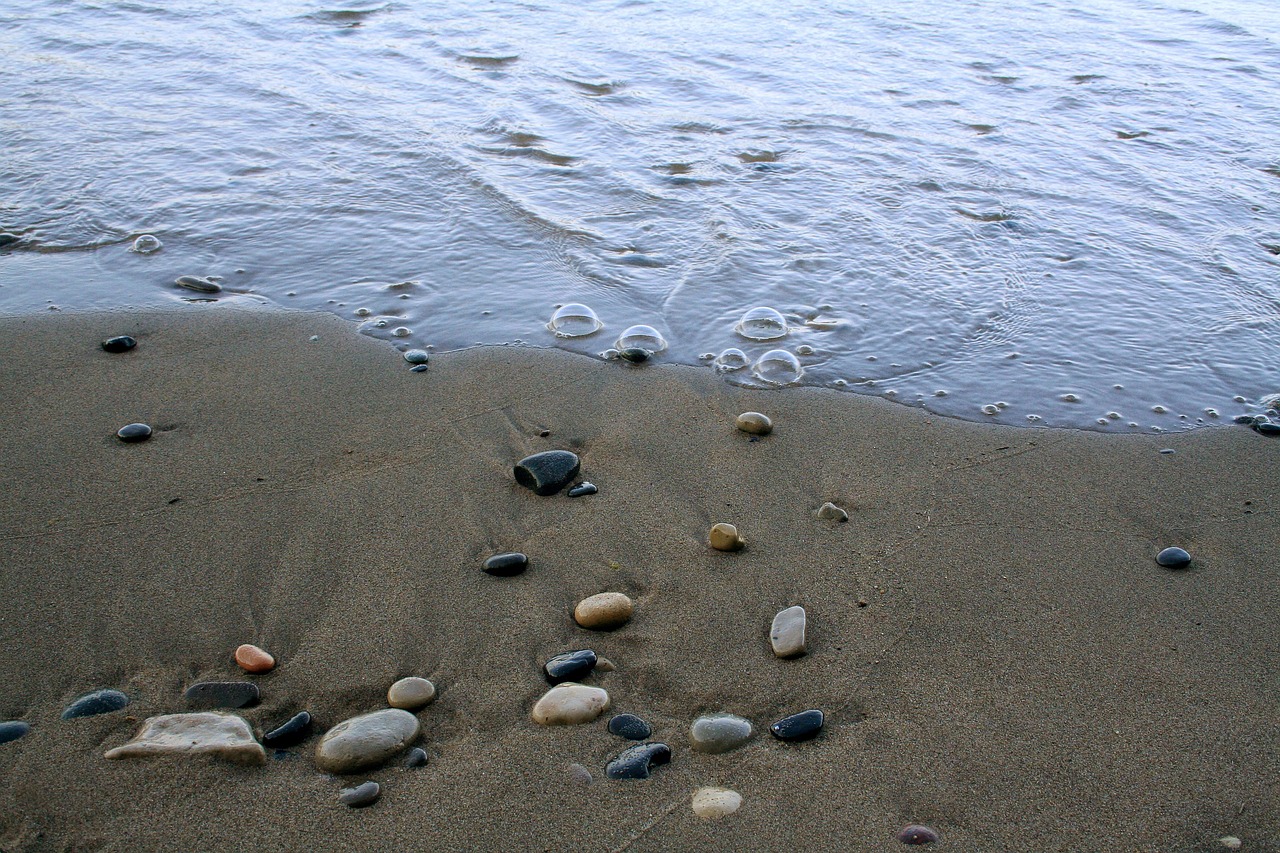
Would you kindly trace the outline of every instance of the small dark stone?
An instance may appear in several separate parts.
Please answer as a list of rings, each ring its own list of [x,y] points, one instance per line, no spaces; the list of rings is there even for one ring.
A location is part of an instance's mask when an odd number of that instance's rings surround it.
[[[380,786],[375,781],[369,780],[353,788],[343,789],[339,795],[339,801],[352,808],[359,808],[371,805],[379,799],[381,791]]]
[[[113,712],[125,707],[129,704],[129,698],[122,692],[112,689],[103,689],[81,696],[69,705],[61,715],[64,720]]]
[[[152,433],[152,428],[146,424],[140,423],[133,423],[120,428],[116,433],[118,438],[123,441],[131,443],[143,441],[150,437]]]
[[[652,732],[650,725],[637,715],[623,713],[613,716],[608,723],[608,729],[610,733],[629,740],[642,741],[651,736]]]
[[[1179,569],[1187,567],[1191,561],[1191,555],[1185,550],[1179,547],[1170,547],[1164,549],[1157,555],[1156,560],[1160,566],[1173,569]]]
[[[589,674],[595,666],[598,659],[594,650],[584,649],[559,654],[548,660],[543,669],[547,681],[553,685],[567,681],[577,681]]]
[[[259,689],[257,684],[250,682],[202,682],[190,686],[185,692],[185,696],[191,706],[198,708],[240,708],[256,703],[259,698]]]
[[[23,721],[6,721],[0,723],[0,744],[7,743],[18,739],[27,734],[30,730],[30,725]]]
[[[0,232],[0,248],[6,247],[18,242],[21,238],[19,236],[8,232]]]
[[[425,750],[420,747],[415,747],[408,752],[403,766],[410,768],[419,768],[427,765],[429,758]]]
[[[269,748],[281,748],[295,745],[303,740],[309,734],[312,718],[308,711],[301,711],[283,724],[264,735],[262,739],[263,745]]]
[[[517,482],[543,496],[555,494],[576,477],[580,468],[579,456],[571,452],[562,450],[553,450],[534,454],[524,458],[516,464],[514,471]]]
[[[543,429],[539,431],[539,437],[545,438],[550,436],[552,432],[548,429]]]
[[[595,494],[599,491],[596,486],[589,482],[584,482],[569,489],[567,493],[568,497],[577,497]]]
[[[429,360],[429,355],[425,350],[419,349],[412,349],[407,351],[403,355],[405,361],[413,365],[426,365]]]
[[[897,840],[907,845],[921,845],[939,842],[940,838],[937,832],[929,827],[921,825],[908,825],[897,833]]]
[[[426,372],[428,369],[428,365],[424,364],[417,364],[410,368],[410,372],[419,373]]]
[[[482,565],[482,570],[489,575],[507,577],[518,575],[525,571],[528,566],[528,559],[525,554],[517,552],[496,554],[486,559]]]
[[[1162,455],[1172,455],[1176,453],[1176,450],[1169,448],[1165,448],[1167,449],[1162,449],[1158,452]]]
[[[1254,430],[1261,434],[1268,435],[1280,435],[1280,424],[1276,424],[1269,421],[1258,420],[1253,426]]]
[[[789,742],[795,742],[807,740],[816,736],[824,726],[825,716],[821,710],[814,709],[801,712],[786,717],[770,726],[770,732],[778,739]]]
[[[206,277],[184,275],[175,279],[175,284],[180,287],[198,292],[207,293],[216,293],[221,292],[222,288],[220,284]]]
[[[1257,421],[1259,419],[1255,416],[1246,414],[1237,416],[1233,419],[1234,424],[1239,424],[1253,426]]]
[[[103,341],[101,345],[102,349],[109,353],[123,353],[135,347],[138,342],[131,336],[125,335],[110,338]]]
[[[625,361],[634,364],[640,364],[645,362],[650,358],[651,354],[648,350],[638,347],[628,347],[619,351],[619,357]]]
[[[606,775],[612,779],[648,779],[653,766],[670,763],[671,751],[666,744],[655,742],[647,742],[627,748],[606,765]]]

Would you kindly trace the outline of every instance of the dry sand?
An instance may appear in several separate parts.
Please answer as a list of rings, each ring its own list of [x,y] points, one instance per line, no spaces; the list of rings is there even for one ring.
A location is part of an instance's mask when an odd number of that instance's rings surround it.
[[[1249,851],[1280,849],[1277,528],[1279,442],[1231,425],[1174,436],[1111,436],[954,422],[879,400],[813,389],[761,392],[731,388],[704,369],[610,364],[548,350],[493,348],[436,356],[425,374],[411,374],[397,352],[334,317],[201,305],[164,312],[4,318],[0,534],[0,719],[28,720],[32,733],[0,748],[0,849],[9,850],[906,850],[893,837],[908,822],[933,825],[950,851],[1210,851],[1231,834]],[[259,732],[306,708],[323,727],[383,705],[391,681],[411,673],[433,679],[440,698],[420,713],[429,767],[389,767],[340,781],[315,769],[311,743],[255,769],[202,759],[104,760],[151,715],[184,710],[181,690],[195,680],[240,678],[231,653],[245,641],[266,647],[281,663],[258,681],[263,702],[243,714]],[[675,754],[649,781],[605,781],[603,763],[625,746],[604,724],[543,729],[528,718],[548,655],[590,646],[618,666],[592,678],[621,710],[644,716]],[[598,496],[540,498],[514,483],[511,464],[532,451],[574,449]],[[702,712],[746,715],[758,731],[747,746],[719,757],[690,753],[687,727]],[[576,600],[615,589],[638,600],[632,623],[611,634],[585,632],[569,619]],[[771,656],[767,631],[774,613],[796,603],[809,610],[809,655],[785,662]],[[824,708],[829,725],[815,742],[775,743],[765,728],[785,713]],[[80,693],[118,687],[134,699],[125,711],[67,722],[58,713]],[[742,809],[717,823],[693,815],[691,793],[710,784],[742,793]],[[502,549],[527,552],[531,569],[509,580],[482,574],[480,561]],[[368,777],[384,784],[383,799],[363,811],[339,805],[337,790]],[[735,523],[750,545],[735,555],[709,550],[706,531],[716,521]],[[774,417],[775,434],[754,442],[734,428],[735,415],[751,408]],[[1196,558],[1188,571],[1159,569],[1153,555],[1176,543]],[[112,433],[133,420],[158,428],[150,442],[126,446]],[[98,342],[125,332],[141,341],[130,354],[106,355]],[[824,500],[850,510],[845,525],[814,518]],[[595,783],[576,784],[567,766],[590,767]]]

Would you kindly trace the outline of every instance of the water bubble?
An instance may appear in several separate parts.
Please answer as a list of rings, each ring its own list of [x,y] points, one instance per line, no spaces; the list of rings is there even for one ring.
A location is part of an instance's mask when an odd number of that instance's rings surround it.
[[[388,325],[388,321],[384,319],[378,320],[374,324],[376,328],[384,328]]]
[[[131,247],[130,251],[141,254],[150,254],[159,251],[163,245],[161,241],[153,235],[145,234],[136,238]]]
[[[843,379],[837,379],[832,382],[832,385],[839,388],[843,388],[847,386],[848,382]]]
[[[1077,395],[1073,393],[1068,393],[1060,396],[1059,400],[1060,399],[1065,402],[1074,403],[1080,402],[1081,398]]]
[[[786,350],[776,349],[764,353],[755,363],[752,368],[753,375],[762,382],[775,385],[785,385],[797,382],[803,373],[803,369],[795,355]]]
[[[981,412],[986,415],[991,416],[999,414],[1001,410],[996,406],[992,404],[988,404],[981,407]]]
[[[1105,426],[1109,425],[1110,421],[1104,417],[1100,417],[1095,420],[1100,425]]]
[[[607,360],[617,360],[619,357],[619,349],[611,348],[600,353],[600,358]]]
[[[813,347],[808,345],[802,345],[796,348],[796,354],[798,355],[807,356],[812,355],[816,352]]]
[[[711,353],[703,353],[699,355],[699,359],[703,361],[713,361],[716,357],[715,353]]]
[[[943,397],[948,396],[948,392],[944,389],[940,389],[933,392],[933,396],[938,397]]]
[[[370,316],[372,312],[370,309],[362,307],[355,310],[354,312],[355,316],[364,317]]]
[[[547,326],[557,337],[568,338],[583,337],[591,335],[600,330],[604,326],[592,309],[584,304],[576,303],[571,303],[562,306],[556,310]]]
[[[1206,408],[1204,411],[1207,416],[1211,418],[1216,419],[1220,417],[1220,413],[1216,409],[1210,408]]]
[[[1118,420],[1122,417],[1118,412],[1113,411],[1106,413],[1106,417],[1112,420]]]
[[[1161,405],[1152,406],[1151,411],[1158,414],[1163,414],[1168,412],[1167,408]]]
[[[1000,401],[995,403],[995,405],[997,408],[1002,410],[1009,407],[1007,402]]]
[[[647,325],[633,325],[625,330],[615,343],[615,347],[619,350],[634,348],[646,349],[650,354],[661,352],[666,349],[667,343],[660,333],[652,327]]]
[[[1246,398],[1240,395],[1233,396],[1233,401],[1237,403],[1242,404],[1247,402]]]
[[[1025,417],[1028,422],[1035,423],[1041,421],[1042,417],[1038,415],[1034,414],[1030,414]]]
[[[779,312],[771,307],[754,307],[746,312],[735,327],[735,331],[744,338],[759,341],[775,340],[786,336],[788,331],[786,320]]]
[[[750,362],[747,356],[740,348],[727,348],[714,358],[713,366],[717,373],[722,373],[740,370],[748,366]]]
[[[395,337],[401,338],[410,336],[413,332],[407,327],[402,326],[394,328],[391,334]]]

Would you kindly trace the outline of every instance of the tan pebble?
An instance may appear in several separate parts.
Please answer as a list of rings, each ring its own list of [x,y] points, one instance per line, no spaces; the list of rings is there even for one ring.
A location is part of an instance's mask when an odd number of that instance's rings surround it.
[[[736,425],[739,430],[753,435],[768,435],[772,430],[773,426],[770,418],[760,412],[744,412],[737,417]]]
[[[574,611],[574,619],[580,627],[596,630],[610,630],[621,626],[631,619],[634,606],[632,600],[623,593],[610,592],[593,595],[578,603]]]
[[[592,784],[593,778],[591,772],[584,766],[578,763],[572,763],[568,765],[568,774],[573,781],[584,786]]]
[[[709,543],[714,549],[728,552],[740,550],[745,543],[734,525],[726,523],[717,523],[712,526],[709,535]]]
[[[713,820],[724,817],[737,811],[741,804],[742,798],[738,792],[728,789],[713,787],[703,787],[694,792],[692,799],[692,808],[695,814],[700,817]]]
[[[235,661],[245,671],[251,673],[266,673],[275,667],[275,658],[261,648],[251,644],[244,644],[235,649]]]
[[[831,520],[839,522],[847,522],[849,517],[847,512],[843,509],[831,502],[825,502],[816,513],[818,518],[826,520]]]
[[[388,691],[387,698],[388,703],[391,707],[411,711],[415,711],[432,702],[436,696],[436,689],[433,683],[425,678],[417,677],[406,677],[395,682]]]
[[[567,725],[585,723],[593,720],[609,707],[610,702],[608,694],[604,689],[587,686],[571,682],[565,682],[552,688],[538,700],[532,710],[532,721],[542,725]]]
[[[771,627],[770,637],[773,650],[778,658],[788,658],[806,654],[806,612],[802,606],[792,606],[776,614]]]
[[[616,666],[609,660],[602,657],[598,657],[597,662],[594,668],[596,672],[612,672],[616,670]]]

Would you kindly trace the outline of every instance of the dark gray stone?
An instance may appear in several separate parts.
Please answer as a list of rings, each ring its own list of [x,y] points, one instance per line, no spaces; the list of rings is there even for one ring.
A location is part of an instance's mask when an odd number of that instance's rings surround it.
[[[619,351],[619,357],[625,361],[634,364],[640,364],[648,361],[652,354],[650,351],[640,347],[628,347]]]
[[[578,497],[596,494],[599,491],[595,485],[589,482],[584,482],[569,489],[567,493],[568,497]]]
[[[377,782],[369,780],[353,788],[343,789],[339,795],[340,802],[352,808],[359,808],[371,805],[380,798],[381,789]]]
[[[514,471],[517,482],[543,496],[555,494],[565,487],[579,473],[580,465],[579,457],[570,451],[554,450],[534,454],[526,457],[516,464]]]
[[[404,766],[410,768],[419,768],[427,765],[429,758],[425,750],[420,747],[415,747],[410,750],[405,759]]]
[[[612,779],[648,779],[653,767],[669,763],[671,756],[671,750],[666,744],[655,742],[648,742],[629,747],[606,765],[606,775]]]
[[[652,730],[649,724],[641,718],[632,714],[623,713],[613,716],[608,723],[608,729],[610,733],[629,740],[642,741],[651,736]]]
[[[1157,555],[1156,560],[1160,566],[1173,569],[1179,569],[1187,567],[1191,561],[1191,555],[1185,550],[1179,547],[1170,547],[1164,549]]]
[[[900,830],[896,837],[899,841],[908,845],[921,845],[939,842],[940,838],[937,832],[929,827],[921,825],[910,825]]]
[[[428,371],[428,365],[424,364],[417,364],[410,368],[410,372],[420,373]]]
[[[429,355],[425,350],[419,349],[412,349],[407,351],[403,355],[404,360],[412,365],[426,365],[429,360]]]
[[[23,721],[6,721],[0,723],[0,744],[7,743],[18,739],[27,734],[30,730],[30,725]]]
[[[149,438],[152,434],[152,428],[146,424],[140,423],[131,423],[119,429],[116,434],[120,440],[131,443],[143,441]]]
[[[61,716],[64,720],[113,712],[121,709],[128,705],[130,700],[124,693],[113,689],[103,689],[81,696],[73,702],[63,711]]]
[[[489,575],[504,577],[514,576],[523,573],[528,566],[528,559],[525,554],[517,552],[495,554],[486,559],[482,565],[482,570]]]
[[[135,347],[138,342],[132,336],[126,335],[117,336],[104,340],[101,345],[102,349],[106,352],[116,354],[125,352]]]
[[[548,660],[544,667],[544,674],[548,682],[554,685],[567,681],[576,682],[591,673],[598,660],[596,653],[592,650],[584,649],[562,653]]]
[[[201,682],[191,686],[184,692],[190,706],[201,709],[220,708],[240,708],[256,703],[259,698],[259,689],[257,684],[250,682]]]
[[[7,247],[20,241],[21,238],[18,235],[7,232],[0,232],[0,248]]]
[[[825,716],[821,710],[814,709],[801,712],[786,717],[770,726],[770,731],[777,739],[789,742],[795,742],[807,740],[816,736],[824,726]]]
[[[1261,434],[1268,435],[1280,435],[1280,424],[1273,423],[1269,421],[1258,420],[1253,426],[1254,430]]]
[[[190,290],[203,293],[217,293],[222,291],[221,285],[211,279],[203,277],[184,275],[175,279],[175,284],[180,287]]]
[[[312,718],[308,711],[301,711],[283,724],[264,735],[262,741],[264,746],[277,749],[295,745],[305,739],[310,732]]]

